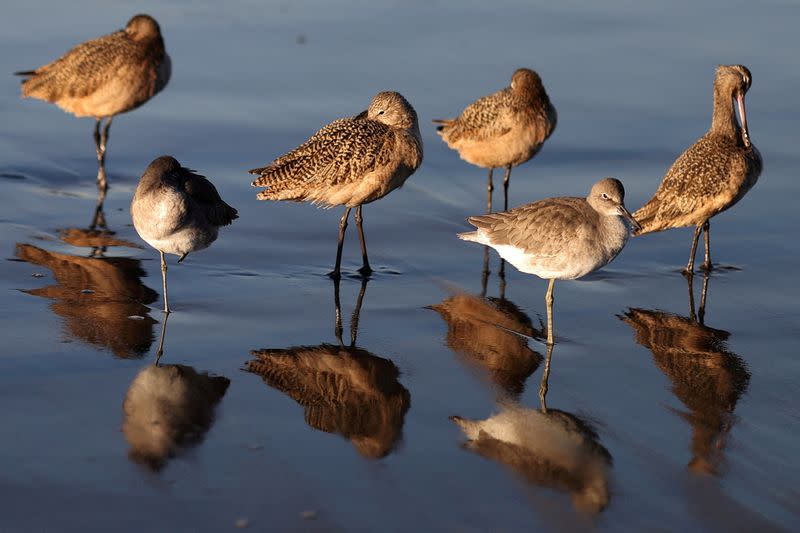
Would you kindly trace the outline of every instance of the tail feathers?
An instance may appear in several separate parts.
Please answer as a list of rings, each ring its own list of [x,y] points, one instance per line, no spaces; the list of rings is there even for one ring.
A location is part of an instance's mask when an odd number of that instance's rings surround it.
[[[36,74],[37,73],[34,69],[29,71],[18,71],[13,73],[13,75],[18,76],[32,76]],[[25,81],[24,79],[23,82]]]
[[[480,427],[477,421],[460,417],[461,416],[450,416],[449,419],[460,427],[464,433],[467,438],[474,440],[478,435]]]
[[[632,232],[632,236],[639,236],[656,230],[651,226],[655,219],[655,216],[658,210],[657,207],[649,203],[644,206],[632,214],[633,218],[639,223],[640,227],[639,229]]]
[[[479,236],[477,231],[470,231],[472,232],[467,232],[457,233],[457,237],[462,240],[474,242],[480,242]]]
[[[439,124],[441,125],[436,128],[437,133],[438,132],[443,132],[447,127],[452,125],[454,123],[454,119],[433,119],[432,123]]]

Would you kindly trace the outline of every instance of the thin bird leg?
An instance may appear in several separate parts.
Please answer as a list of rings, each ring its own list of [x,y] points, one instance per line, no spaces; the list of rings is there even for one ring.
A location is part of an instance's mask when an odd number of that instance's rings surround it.
[[[99,164],[102,155],[101,144],[101,139],[100,128],[102,120],[101,118],[97,118],[93,135],[94,140],[96,149],[96,156]]]
[[[334,288],[335,322],[334,329],[334,333],[341,347],[344,346],[342,339],[342,333],[343,331],[341,314],[340,293],[340,279],[337,277],[333,278]]]
[[[541,411],[545,414],[547,412],[546,397],[548,390],[548,382],[550,373],[553,348],[553,344],[548,344],[546,350],[546,356],[545,365],[542,376],[539,389],[539,395]]]
[[[362,278],[360,290],[357,299],[356,304],[351,316],[351,347],[355,347],[358,331],[360,314],[368,280],[367,278]]]
[[[553,301],[554,303],[553,291],[555,279],[550,279],[545,298],[547,307],[547,345],[550,346],[554,343],[553,330]]]
[[[488,279],[490,274],[489,265],[489,246],[484,246],[483,268],[482,273],[481,284],[482,288],[481,293],[481,297],[485,297],[486,295]]]
[[[512,167],[510,165],[506,167],[506,171],[504,175],[503,186],[504,184],[504,210],[507,211],[508,209],[508,191],[511,171]]]
[[[100,191],[104,192],[108,189],[105,165],[105,156],[109,130],[112,120],[110,116],[106,121],[106,122],[101,135],[100,130],[100,125],[103,119],[97,119],[94,134],[98,164],[97,186]]]
[[[686,267],[683,271],[685,274],[689,274],[693,273],[694,269],[694,265],[696,250],[700,234],[703,228],[702,224],[696,227],[694,234],[693,239],[689,260]]]
[[[700,325],[704,325],[705,310],[707,294],[709,278],[708,274],[704,274],[703,283],[701,294],[701,298],[698,316]]]
[[[162,323],[162,327],[160,339],[157,351],[156,356],[155,366],[158,366],[160,359],[163,354],[163,349],[167,324],[167,322],[169,315],[165,315]]]
[[[492,178],[493,174],[493,168],[490,168],[488,172],[487,191],[487,213],[492,213],[492,202],[493,182]]]
[[[344,238],[347,226],[349,215],[351,208],[347,206],[340,220],[338,237],[338,241],[336,261],[334,270],[327,275],[336,280],[341,278],[340,269],[342,253]]]
[[[164,313],[169,314],[170,312],[168,300],[167,281],[167,264],[165,260],[164,252],[160,251],[159,250],[161,262],[162,281],[164,300]]]
[[[704,263],[701,265],[701,269],[707,272],[711,271],[713,267],[710,256],[710,222],[708,219],[703,226],[704,233],[705,253]]]
[[[688,283],[689,305],[689,317],[691,321],[696,322],[697,318],[695,308],[695,303],[693,291],[693,275],[694,274],[690,273],[685,275]]]
[[[357,226],[362,255],[362,266],[358,271],[364,276],[369,276],[373,271],[369,264],[366,246],[362,223],[363,221],[362,210],[362,206],[360,205],[356,208],[355,219]]]

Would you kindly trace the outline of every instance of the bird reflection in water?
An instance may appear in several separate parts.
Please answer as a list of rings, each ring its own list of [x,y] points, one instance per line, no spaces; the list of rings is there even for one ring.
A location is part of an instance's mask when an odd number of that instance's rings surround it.
[[[504,402],[501,406],[500,412],[484,420],[473,420],[455,416],[450,417],[461,429],[468,440],[463,447],[484,457],[504,464],[530,483],[544,487],[550,487],[569,492],[575,507],[583,512],[598,513],[608,505],[610,498],[609,482],[612,458],[609,452],[599,441],[599,435],[589,422],[573,414],[547,407],[546,399],[553,345],[547,345],[547,354],[540,389],[540,409],[525,408],[516,403]]]
[[[486,283],[488,279],[488,254],[485,258],[481,297],[465,293],[457,293],[430,308],[438,312],[448,325],[446,343],[467,365],[486,370],[491,383],[506,397],[516,398],[523,393],[525,381],[541,364],[543,357],[528,346],[528,338],[543,338],[541,321],[538,329],[533,326],[531,319],[512,302],[505,298],[505,280],[502,269],[500,279],[500,297],[486,297]]]
[[[651,350],[657,367],[672,381],[672,391],[689,411],[674,411],[692,427],[691,458],[687,466],[693,472],[720,475],[725,463],[724,450],[727,438],[735,421],[734,411],[737,403],[748,387],[750,375],[742,358],[728,349],[726,342],[730,336],[729,332],[708,327],[704,324],[705,308],[709,277],[704,275],[699,311],[695,312],[692,276],[688,276],[690,316],[685,317],[663,311],[632,308],[619,317],[634,329],[637,343]]]
[[[281,391],[304,407],[306,424],[318,430],[341,435],[352,443],[360,455],[372,459],[383,458],[390,454],[401,440],[404,417],[410,406],[410,393],[398,380],[400,371],[391,360],[377,356],[356,346],[359,317],[368,280],[362,280],[356,305],[351,317],[350,344],[346,346],[342,340],[342,327],[338,280],[334,280],[335,320],[335,333],[339,344],[323,344],[316,346],[300,346],[283,349],[264,349],[251,351],[254,359],[247,363],[246,370],[261,376],[268,385]]]
[[[175,364],[159,364],[162,353],[168,315],[164,315],[156,363],[143,369],[136,375],[127,392],[123,405],[123,433],[130,446],[129,457],[134,461],[144,465],[154,471],[160,471],[169,459],[200,443],[212,425],[217,404],[221,401],[230,383],[229,379],[221,376],[211,376],[206,372],[200,373],[190,366]]]

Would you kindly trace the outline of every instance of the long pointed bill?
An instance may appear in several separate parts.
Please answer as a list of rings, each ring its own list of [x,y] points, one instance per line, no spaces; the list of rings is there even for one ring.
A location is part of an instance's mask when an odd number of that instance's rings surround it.
[[[749,137],[749,134],[747,126],[745,105],[744,98],[744,94],[741,92],[739,92],[736,97],[738,109],[739,116],[743,133],[743,141],[746,147],[750,148],[751,144]]]
[[[618,208],[618,214],[626,220],[627,220],[635,232],[641,230],[641,226],[634,218],[628,210],[621,204]]]

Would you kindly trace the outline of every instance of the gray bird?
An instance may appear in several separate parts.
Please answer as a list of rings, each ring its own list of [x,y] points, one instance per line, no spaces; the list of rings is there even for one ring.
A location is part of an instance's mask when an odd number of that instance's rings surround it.
[[[761,155],[751,141],[747,124],[744,97],[751,85],[752,77],[749,70],[741,65],[721,65],[717,69],[715,78],[712,123],[707,133],[678,157],[668,171],[653,197],[633,215],[642,227],[635,235],[694,225],[695,229],[689,260],[683,272],[693,273],[697,245],[701,232],[705,231],[705,258],[701,269],[712,270],[710,254],[710,219],[733,206],[755,185],[763,167]],[[736,121],[733,106],[734,100],[739,112],[740,126]]]
[[[141,238],[160,253],[164,298],[164,312],[169,313],[166,275],[167,269],[164,253],[178,255],[181,263],[188,253],[204,249],[216,240],[219,227],[229,225],[238,217],[237,210],[223,201],[213,184],[204,177],[184,167],[172,156],[161,156],[150,163],[140,180],[131,204],[131,211],[134,227]]]
[[[436,130],[449,147],[457,151],[462,159],[477,166],[489,169],[487,191],[487,212],[492,212],[493,168],[505,168],[504,185],[504,210],[508,210],[508,187],[512,168],[526,162],[535,156],[555,129],[557,122],[557,113],[546,92],[539,75],[533,70],[522,68],[514,71],[510,86],[492,94],[482,97],[465,108],[461,115],[453,119],[436,119],[435,123],[442,124]]]
[[[624,188],[619,180],[607,178],[595,183],[587,198],[561,197],[545,199],[504,212],[470,217],[469,221],[478,230],[457,234],[460,239],[480,243],[494,248],[500,256],[522,272],[532,274],[549,281],[546,297],[548,320],[547,344],[553,344],[552,318],[553,288],[556,279],[565,280],[580,278],[608,264],[620,253],[629,236],[630,226],[638,229],[638,225],[624,205]]]
[[[363,265],[360,272],[367,277],[372,271],[368,259],[362,224],[362,206],[379,199],[400,187],[422,162],[423,148],[416,112],[407,100],[397,92],[380,92],[372,100],[368,109],[357,116],[336,120],[320,130],[299,147],[276,159],[267,166],[250,170],[259,177],[252,182],[252,186],[267,188],[256,195],[259,200],[286,200],[298,202],[307,201],[327,207],[345,205],[345,211],[340,221],[336,263],[330,277],[339,278],[343,242],[350,210],[356,208],[355,220],[357,225],[361,247]]]
[[[22,98],[35,98],[49,102],[78,117],[94,117],[96,121],[94,137],[99,168],[98,185],[103,191],[107,188],[104,166],[109,129],[114,116],[134,109],[142,105],[165,87],[171,75],[171,61],[166,52],[158,23],[150,15],[140,14],[131,18],[124,29],[78,45],[56,60],[34,70],[18,72],[14,74],[27,77],[22,82]],[[104,118],[106,122],[101,135],[101,124]]]

